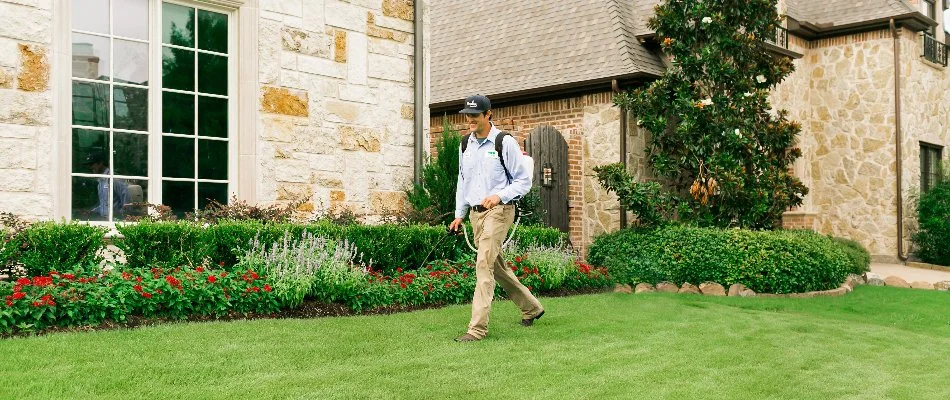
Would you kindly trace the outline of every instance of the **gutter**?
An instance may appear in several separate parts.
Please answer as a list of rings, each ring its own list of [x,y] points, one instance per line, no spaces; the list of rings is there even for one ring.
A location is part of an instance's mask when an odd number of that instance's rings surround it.
[[[414,47],[413,51],[414,81],[414,172],[413,179],[415,183],[420,183],[425,151],[424,146],[425,142],[424,131],[424,109],[426,105],[424,102],[425,89],[424,80],[424,70],[425,64],[423,42],[423,1],[417,0],[413,2],[414,24]]]
[[[625,108],[621,107],[620,110],[620,160],[624,167],[625,172],[627,169],[627,132],[628,134],[627,112]],[[627,227],[627,212],[621,203],[620,208],[620,229],[623,229]],[[619,94],[621,90],[618,82],[615,78],[611,83],[611,87],[614,94]]]
[[[901,128],[900,63],[900,34],[896,27],[893,17],[889,22],[890,30],[893,38],[894,46],[894,68],[895,90],[895,141],[896,173],[897,207],[897,257],[902,262],[906,262],[909,258],[904,254],[903,213],[902,175],[902,132]]]

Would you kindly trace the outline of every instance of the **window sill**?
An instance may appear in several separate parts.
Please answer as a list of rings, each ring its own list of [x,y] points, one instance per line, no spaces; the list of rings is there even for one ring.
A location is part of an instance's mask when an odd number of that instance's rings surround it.
[[[942,64],[937,63],[927,60],[924,56],[920,56],[920,59],[922,63],[928,66],[941,71],[946,70],[947,67],[942,65]]]

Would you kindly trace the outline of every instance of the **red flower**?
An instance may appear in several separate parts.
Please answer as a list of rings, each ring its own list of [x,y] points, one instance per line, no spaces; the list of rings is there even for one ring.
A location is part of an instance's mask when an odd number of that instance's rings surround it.
[[[512,271],[517,271],[517,267],[515,266],[511,266]]]
[[[8,299],[7,301],[6,299],[6,304],[8,307],[12,307],[13,306],[13,302],[12,301]]]
[[[532,289],[532,287],[531,286],[527,286],[527,288],[530,292]]]
[[[65,279],[70,280],[76,279],[74,274],[67,273],[62,275]]]
[[[400,285],[403,289],[407,288],[407,285],[405,283],[401,283]]]
[[[535,267],[533,270],[533,272],[534,274],[538,274],[539,272],[538,268]]]
[[[528,267],[524,267],[523,270],[524,273],[527,274],[531,272],[531,271]]]
[[[142,290],[143,290],[141,285],[135,285],[134,284],[133,289],[138,292],[142,292]]]
[[[53,278],[49,277],[38,276],[33,278],[32,283],[35,286],[40,287],[44,287],[52,284],[52,279]]]
[[[215,283],[217,279],[214,275],[209,275],[207,278],[207,282],[210,283]]]
[[[40,300],[41,301],[50,306],[55,306],[56,304],[50,294],[45,294],[47,295],[42,296]]]
[[[148,299],[152,298],[152,293],[142,292],[142,296]]]
[[[396,270],[397,273],[402,273],[403,271],[404,270],[400,267],[399,266]]]
[[[30,279],[23,277],[25,278],[19,278],[16,282],[17,285],[30,285],[31,282]]]
[[[266,284],[263,286],[263,290],[266,292],[271,292],[272,290],[271,286],[268,284]]]
[[[200,266],[195,269],[195,271],[200,273],[204,272],[204,268]]]
[[[522,258],[520,256],[516,256],[515,258],[515,262],[517,263],[521,263],[522,262]]]
[[[22,285],[18,285],[20,284],[14,286],[14,292],[20,292],[22,288]]]
[[[468,274],[467,276],[467,273],[463,273],[463,278],[467,278]]]
[[[31,304],[35,307],[39,307],[43,304],[42,303],[38,301],[35,301]]]
[[[165,279],[169,284],[175,287],[180,287],[181,283],[178,279],[173,276],[169,275],[167,275]]]
[[[25,297],[25,293],[20,292],[16,292],[12,294],[12,299],[17,300],[21,299]]]
[[[141,276],[137,276],[135,281],[140,283],[144,280],[143,279]]]
[[[222,268],[225,264],[224,260],[223,262],[222,260],[219,264],[219,266],[222,266]]]
[[[224,271],[219,274],[220,278],[225,278],[227,276],[227,272],[225,271]]]

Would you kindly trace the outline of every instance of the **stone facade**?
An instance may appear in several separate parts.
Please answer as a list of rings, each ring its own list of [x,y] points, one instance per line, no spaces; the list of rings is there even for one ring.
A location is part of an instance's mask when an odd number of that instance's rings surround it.
[[[797,70],[775,90],[772,98],[775,108],[789,109],[791,119],[801,121],[803,127],[799,143],[804,155],[795,166],[795,172],[811,190],[801,208],[787,215],[786,225],[816,229],[820,232],[853,239],[863,244],[878,260],[895,260],[897,255],[897,215],[895,127],[894,42],[889,29],[805,42],[792,36],[791,49],[805,55],[795,62]],[[905,249],[909,248],[910,233],[915,226],[912,201],[920,182],[920,141],[950,147],[946,100],[950,81],[945,67],[926,62],[922,57],[922,40],[919,34],[903,30],[900,34],[902,159]]]
[[[584,254],[587,246],[597,234],[619,229],[619,206],[615,195],[608,192],[599,185],[592,168],[596,166],[620,161],[619,143],[620,121],[620,112],[613,104],[613,92],[603,92],[562,99],[542,101],[522,105],[497,107],[493,111],[493,120],[498,128],[509,132],[518,138],[523,150],[525,141],[534,129],[544,126],[551,126],[560,132],[568,146],[569,175],[568,204],[570,241]],[[632,172],[642,179],[648,179],[644,162],[644,134],[631,122],[628,131],[628,161]],[[453,113],[445,115],[434,115],[431,120],[432,132],[430,142],[434,143],[441,134],[443,118],[462,133],[468,128],[463,116]]]
[[[249,21],[243,18],[234,33],[239,40],[257,36],[257,49],[240,55],[242,60],[256,59],[257,79],[248,79],[257,90],[251,135],[238,138],[241,151],[239,167],[254,171],[250,179],[239,183],[252,202],[279,203],[310,197],[300,211],[312,211],[333,206],[343,207],[358,214],[376,214],[404,207],[403,190],[413,177],[414,120],[414,20],[412,0],[247,0],[237,13],[255,16]],[[68,217],[59,211],[69,189],[56,162],[69,152],[68,140],[69,84],[59,84],[69,76],[71,65],[56,65],[61,53],[69,54],[70,42],[57,43],[54,26],[68,26],[68,15],[55,15],[54,0],[0,0],[0,113],[0,210],[38,219]],[[65,110],[57,107],[56,95],[67,98]],[[57,127],[56,115],[66,115],[63,125]],[[256,30],[255,35],[247,35],[245,30]]]
[[[53,92],[50,85],[53,16],[51,0],[31,1],[0,1],[0,12],[3,22],[0,26],[0,211],[11,212],[34,218],[52,217],[54,200],[54,183],[53,157],[56,147],[53,125]]]
[[[330,207],[344,208],[358,214],[378,214],[404,206],[403,190],[413,177],[413,37],[414,27],[411,1],[401,0],[359,1],[321,0],[293,1],[263,1],[260,25],[260,82],[262,86],[259,153],[258,200],[264,202],[285,202],[309,195],[313,200],[301,207],[305,211]]]

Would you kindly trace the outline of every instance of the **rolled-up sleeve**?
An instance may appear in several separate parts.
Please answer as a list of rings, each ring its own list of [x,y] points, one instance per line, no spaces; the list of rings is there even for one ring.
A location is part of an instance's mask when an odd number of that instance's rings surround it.
[[[513,199],[523,196],[530,191],[533,177],[529,175],[528,169],[519,164],[524,161],[521,150],[515,138],[511,136],[506,136],[503,143],[504,160],[506,168],[512,175],[512,182],[497,194],[503,203],[508,203]]]

